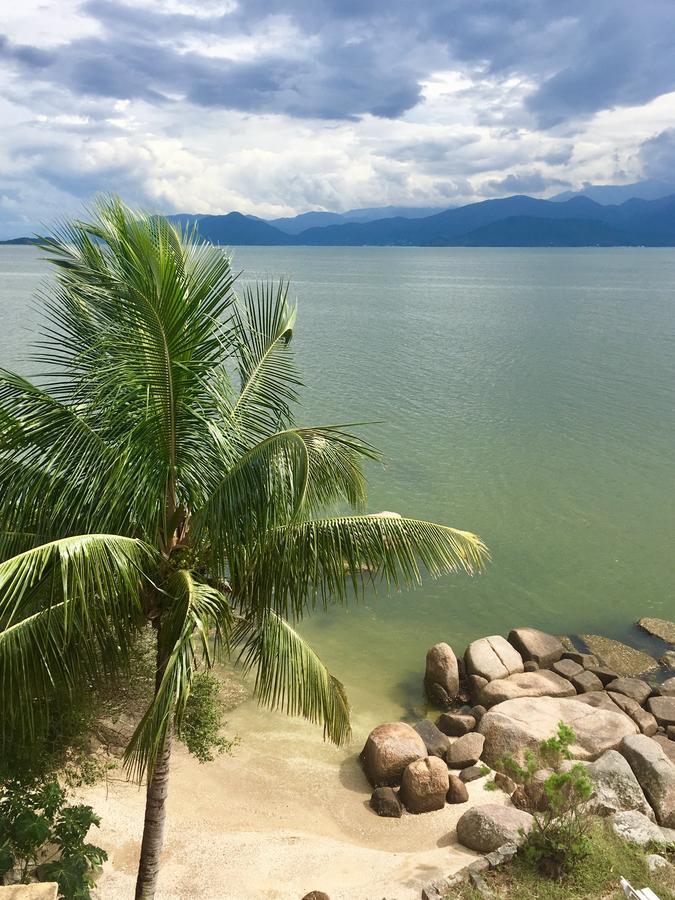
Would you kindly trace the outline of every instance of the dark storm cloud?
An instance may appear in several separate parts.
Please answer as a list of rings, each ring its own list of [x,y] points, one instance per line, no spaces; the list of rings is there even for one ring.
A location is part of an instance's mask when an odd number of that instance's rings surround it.
[[[535,84],[521,117],[533,116],[543,129],[617,105],[643,103],[675,87],[675,61],[672,51],[675,29],[672,0],[595,0],[591,3],[574,0],[431,0],[412,6],[408,0],[241,0],[229,13],[198,3],[194,12],[172,12],[111,0],[89,0],[81,9],[100,25],[101,36],[75,39],[47,53],[36,48],[0,43],[0,59],[79,94],[162,103],[179,98],[204,106],[332,119],[351,119],[367,113],[382,117],[397,118],[420,102],[422,80],[441,68],[461,68],[473,78],[519,76]],[[225,59],[199,51],[199,40],[255,38],[262,29],[283,23],[293,30],[288,48],[262,49],[251,61]]]
[[[663,131],[654,137],[644,142],[640,148],[639,155],[643,168],[644,175],[649,178],[662,180],[671,183],[675,180],[675,127]]]

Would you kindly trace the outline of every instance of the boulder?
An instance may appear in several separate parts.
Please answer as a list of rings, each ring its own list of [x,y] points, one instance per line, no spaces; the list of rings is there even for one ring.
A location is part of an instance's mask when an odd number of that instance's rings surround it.
[[[534,628],[523,627],[512,629],[508,636],[508,640],[526,662],[536,662],[540,668],[547,668],[560,659],[564,651],[564,647],[558,638]]]
[[[400,818],[402,815],[402,806],[397,793],[392,787],[378,787],[372,794],[370,800],[370,806],[380,817],[391,817]]]
[[[426,745],[420,736],[410,725],[400,722],[378,725],[369,735],[360,756],[366,774],[373,787],[398,785],[404,770],[409,763],[427,755]]]
[[[671,669],[675,669],[675,650],[668,650],[658,660],[659,664],[665,668]]]
[[[675,828],[675,767],[665,754],[658,742],[644,735],[633,735],[624,738],[619,749],[627,760],[656,815],[659,824],[669,828]]]
[[[641,813],[635,810],[618,812],[611,816],[610,821],[612,829],[623,839],[630,843],[645,846],[650,843],[663,843],[663,835],[658,825]]]
[[[597,676],[604,686],[605,686],[618,677],[618,674],[612,669],[606,666],[594,666],[588,670]]]
[[[675,696],[675,676],[668,679],[659,685],[659,694],[662,696]]]
[[[426,667],[424,680],[425,690],[431,701],[442,707],[448,707],[457,695],[459,691],[459,672],[457,659],[452,649],[447,643],[441,642],[430,648],[426,656]]]
[[[675,740],[670,739],[664,735],[656,734],[651,739],[657,742],[669,760],[675,765]]]
[[[598,665],[600,660],[593,654],[581,652],[576,650],[571,651],[567,651],[563,654],[563,658],[575,662],[584,669],[589,669]]]
[[[661,869],[666,869],[670,868],[672,864],[662,856],[658,854],[647,854],[645,857],[645,861],[650,872],[655,872]]]
[[[657,721],[653,715],[642,707],[633,699],[625,695],[608,691],[608,695],[621,711],[630,716],[637,725],[641,733],[651,736],[657,733]]]
[[[650,698],[647,703],[648,708],[659,724],[664,727],[675,725],[675,696],[659,696]]]
[[[484,736],[475,731],[458,738],[450,745],[446,753],[446,759],[448,768],[455,769],[464,769],[475,764],[480,760],[485,740]]]
[[[508,676],[524,670],[522,657],[507,640],[498,634],[473,641],[468,647],[465,653],[465,661],[467,673],[481,676],[488,681]]]
[[[506,754],[511,754],[522,760],[525,747],[537,752],[541,740],[549,738],[555,734],[561,721],[573,728],[577,739],[571,750],[573,758],[594,760],[607,750],[617,748],[625,736],[635,734],[638,730],[633,721],[619,711],[615,712],[592,707],[575,699],[541,697],[509,700],[497,705],[487,712],[481,721],[478,730],[486,737],[483,758],[492,768]]]
[[[445,735],[456,737],[461,736],[474,730],[476,726],[476,719],[473,715],[465,714],[453,714],[445,713],[440,715],[436,721],[437,728]]]
[[[658,618],[645,617],[638,620],[637,625],[650,634],[660,638],[666,643],[675,644],[675,622]]]
[[[603,685],[599,678],[589,670],[583,670],[582,672],[571,677],[570,681],[578,693],[583,694],[603,690]]]
[[[645,653],[622,643],[602,636],[586,634],[580,637],[591,652],[597,656],[602,664],[613,669],[621,676],[635,676],[654,669],[658,665],[652,657]]]
[[[607,684],[606,688],[608,692],[618,693],[629,697],[641,705],[645,703],[652,693],[652,687],[646,682],[639,678],[627,677],[620,677]]]
[[[535,672],[523,672],[489,682],[483,689],[481,695],[481,703],[488,708],[506,700],[522,697],[552,696],[557,697],[572,697],[576,695],[575,689],[571,683],[554,672],[545,669]]]
[[[445,804],[449,786],[449,774],[446,764],[439,758],[432,756],[412,761],[404,770],[401,783],[400,798],[407,810],[412,813],[422,813],[442,809]]]
[[[468,801],[469,797],[465,782],[461,780],[461,778],[452,773],[448,773],[449,779],[449,787],[446,795],[446,799],[449,804],[460,804]]]
[[[482,766],[473,765],[461,770],[458,776],[462,782],[467,783],[477,780],[485,776],[486,772],[484,771]]]
[[[517,784],[508,776],[502,772],[497,772],[494,777],[494,782],[495,786],[510,796],[513,794],[517,787]]]
[[[493,804],[485,804],[473,808],[464,813],[457,823],[457,838],[462,845],[480,853],[489,853],[495,851],[505,843],[522,844],[525,836],[532,826],[533,819],[530,814],[512,807]]]
[[[606,691],[595,691],[590,693],[578,695],[577,702],[585,703],[595,708],[608,710],[612,712],[616,712],[617,706]]]
[[[580,674],[584,671],[582,666],[578,663],[569,659],[561,659],[552,665],[553,672],[566,679],[570,679]]]
[[[483,688],[489,681],[481,676],[472,674],[467,676],[467,685],[470,696],[473,703],[477,703]]]
[[[444,758],[449,745],[448,737],[435,725],[428,720],[423,720],[413,726],[414,730],[418,733],[424,742],[428,755]]]
[[[487,710],[485,706],[481,705],[477,705],[471,708],[471,714],[477,723],[480,721]]]
[[[524,672],[534,672],[539,670],[540,668],[539,664],[533,660],[524,660]]]
[[[587,771],[594,784],[594,792],[588,804],[589,809],[599,815],[604,816],[612,815],[617,812],[629,810],[636,810],[651,820],[655,820],[654,814],[630,766],[624,756],[616,750],[609,750],[595,761],[587,765]]]

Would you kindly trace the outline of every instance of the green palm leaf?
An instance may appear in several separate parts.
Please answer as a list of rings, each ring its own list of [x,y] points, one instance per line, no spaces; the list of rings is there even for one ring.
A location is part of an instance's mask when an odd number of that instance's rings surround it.
[[[232,639],[242,643],[239,657],[246,671],[256,669],[255,691],[260,703],[274,709],[282,709],[286,714],[303,716],[311,722],[323,724],[324,736],[339,746],[347,742],[351,735],[349,704],[342,683],[331,674],[315,652],[285,620],[272,611],[266,611],[259,620],[239,620]]]

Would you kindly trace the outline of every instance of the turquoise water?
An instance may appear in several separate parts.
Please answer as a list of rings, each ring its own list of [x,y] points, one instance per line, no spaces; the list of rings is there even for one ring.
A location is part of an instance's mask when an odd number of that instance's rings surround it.
[[[394,510],[475,531],[489,544],[493,560],[484,576],[443,579],[414,592],[366,599],[363,605],[317,617],[304,627],[325,659],[346,683],[356,706],[418,698],[424,654],[429,644],[446,639],[459,653],[472,638],[527,623],[557,632],[600,632],[622,639],[641,640],[632,624],[638,616],[675,616],[675,251],[668,249],[237,248],[234,264],[249,276],[288,274],[300,305],[295,344],[306,383],[301,419],[307,423],[379,421],[364,431],[385,453],[386,467],[370,469],[371,508]],[[30,372],[25,354],[39,317],[30,298],[46,271],[32,248],[0,248],[0,364]]]

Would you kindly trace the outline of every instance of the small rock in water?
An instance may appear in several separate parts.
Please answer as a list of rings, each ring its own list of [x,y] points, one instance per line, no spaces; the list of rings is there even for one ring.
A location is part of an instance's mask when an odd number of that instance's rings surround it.
[[[675,645],[675,622],[658,618],[647,617],[639,620],[636,624],[642,629],[650,634],[660,638],[665,642]]]
[[[444,713],[440,715],[436,721],[437,728],[445,735],[456,737],[461,736],[474,730],[476,726],[476,719],[473,715]]]
[[[657,665],[656,660],[647,654],[634,648],[612,639],[597,635],[585,634],[580,636],[582,640],[592,653],[596,655],[604,665],[614,669],[620,676],[635,676],[654,669]]]
[[[370,799],[370,806],[378,816],[400,818],[402,815],[402,806],[396,791],[390,787],[379,787],[373,792]]]
[[[669,650],[660,657],[658,661],[661,666],[671,669],[675,669],[675,651]]]
[[[467,802],[469,797],[465,782],[462,781],[460,777],[452,773],[449,773],[449,785],[446,797],[447,802],[450,804],[459,804]]]

